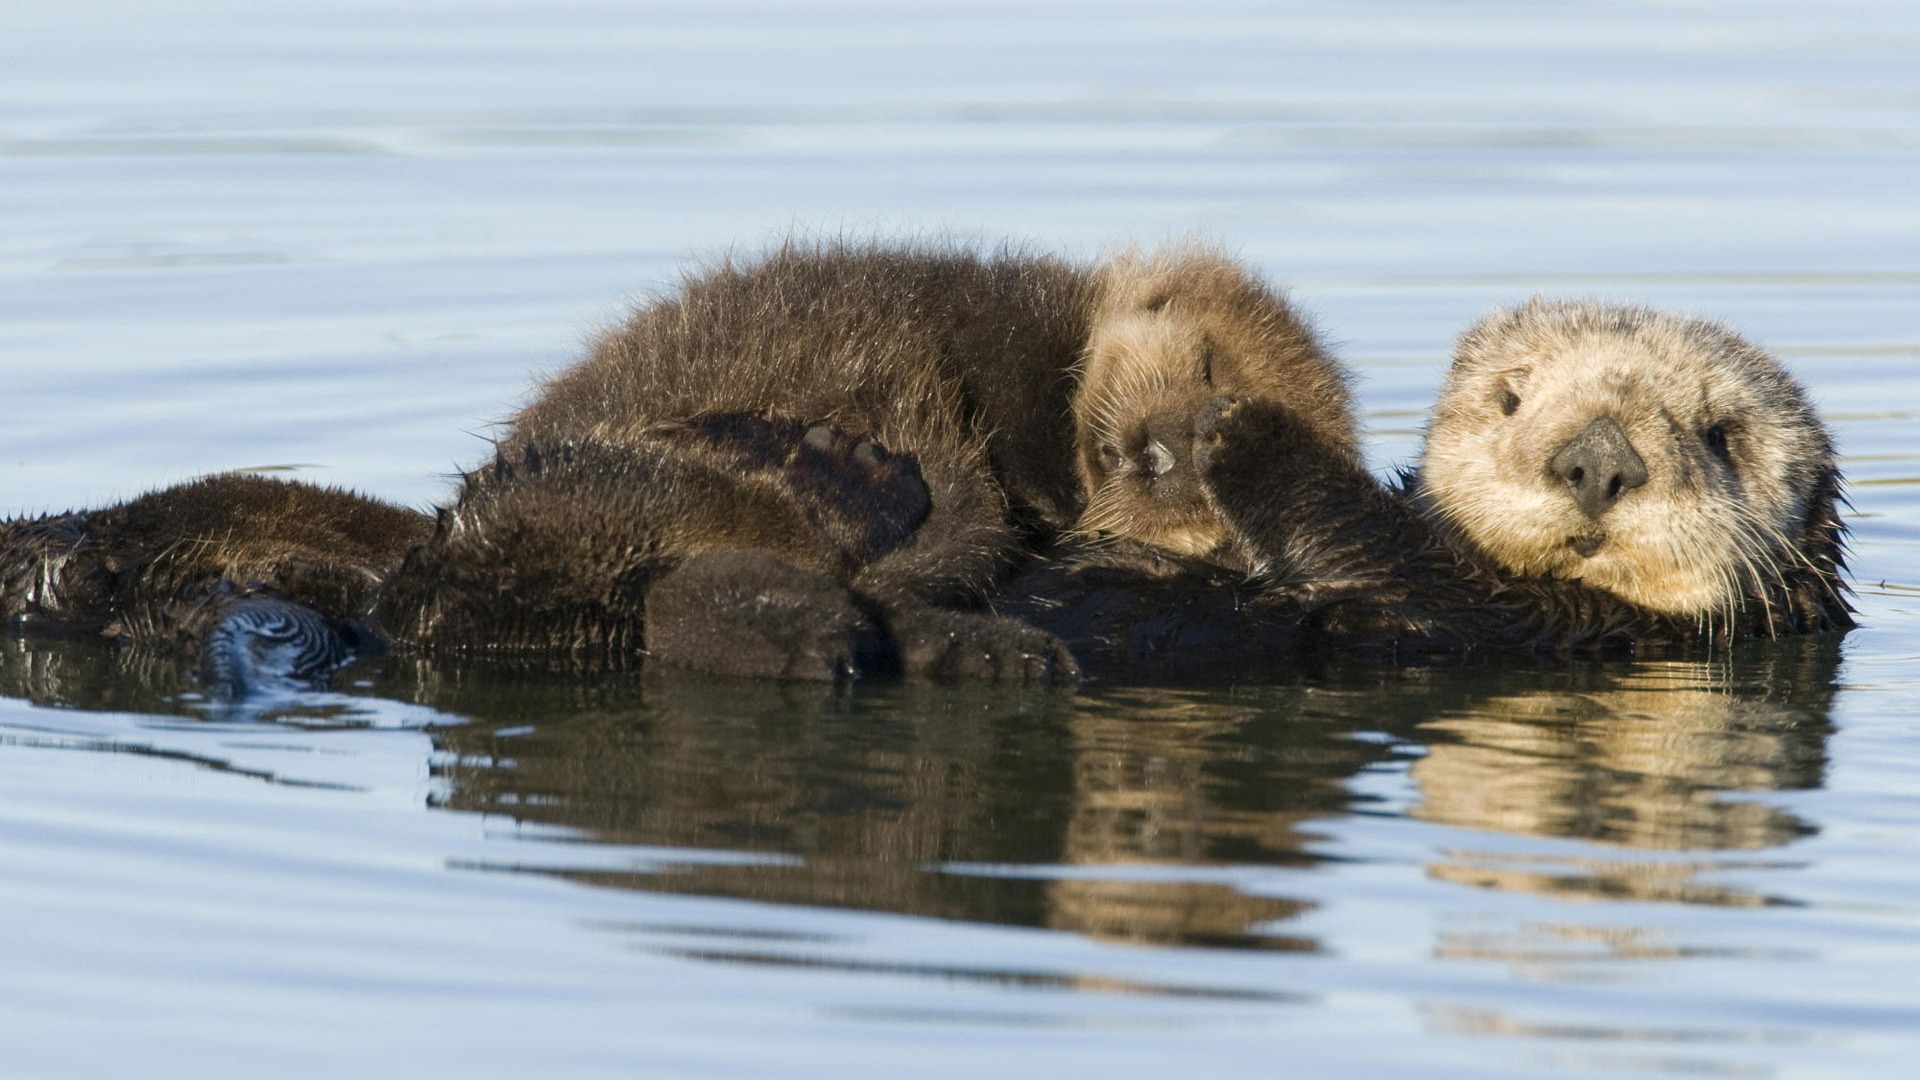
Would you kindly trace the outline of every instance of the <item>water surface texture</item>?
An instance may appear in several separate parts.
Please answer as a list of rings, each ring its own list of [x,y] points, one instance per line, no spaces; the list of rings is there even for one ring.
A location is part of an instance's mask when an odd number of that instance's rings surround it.
[[[364,664],[328,693],[260,712],[210,708],[174,662],[89,644],[0,643],[0,1074],[10,1078],[273,1076],[1906,1077],[1920,1053],[1920,12],[1908,3],[1400,3],[706,4],[172,0],[77,2],[11,9],[0,33],[0,514],[93,505],[212,470],[268,467],[426,507],[527,390],[644,289],[668,287],[689,259],[758,248],[790,232],[1011,238],[1080,255],[1197,231],[1220,239],[1289,288],[1357,370],[1375,468],[1407,463],[1455,333],[1491,307],[1542,292],[1631,300],[1723,318],[1786,358],[1831,419],[1845,457],[1861,628],[1845,638],[1756,644],[1709,661],[1398,673],[1262,686],[1013,693],[872,683],[848,692],[573,671]]]

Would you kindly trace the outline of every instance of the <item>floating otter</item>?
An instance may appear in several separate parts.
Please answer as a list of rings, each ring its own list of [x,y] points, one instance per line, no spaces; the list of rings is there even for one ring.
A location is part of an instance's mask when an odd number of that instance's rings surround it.
[[[395,640],[429,650],[601,648],[608,629],[571,613],[533,626],[541,601],[520,597],[519,580],[571,581],[583,568],[624,559],[638,581],[713,548],[766,554],[703,563],[701,585],[716,597],[757,595],[776,576],[799,622],[811,596],[830,625],[859,610],[876,623],[900,670],[951,677],[1028,680],[1072,674],[1073,660],[1052,636],[974,608],[1014,560],[1076,528],[1188,551],[1212,550],[1226,534],[1207,523],[1187,466],[1155,438],[1172,415],[1187,429],[1193,404],[1219,392],[1280,401],[1342,443],[1352,442],[1354,425],[1341,371],[1279,296],[1215,253],[1191,246],[1152,257],[1127,254],[1094,272],[1047,257],[928,248],[789,245],[750,265],[723,264],[686,282],[598,341],[587,359],[550,380],[511,422],[500,449],[505,461],[593,445],[592,461],[607,461],[664,423],[718,414],[801,418],[916,460],[930,498],[923,522],[898,542],[846,562],[827,577],[751,537],[709,533],[704,507],[728,502],[724,481],[659,514],[680,517],[657,545],[584,547],[571,518],[656,481],[613,474],[600,480],[491,469],[469,474],[454,512],[400,571],[382,604],[383,626]],[[513,555],[488,568],[458,531],[492,536],[500,485],[514,489]],[[622,632],[620,642],[658,655],[667,623],[655,609],[652,635]],[[736,653],[723,649],[683,658],[707,669],[733,672]],[[709,620],[711,641],[756,630]],[[871,670],[862,660],[845,659],[835,671]],[[683,615],[700,609],[699,595],[687,595]],[[639,626],[636,609],[615,622]]]
[[[1280,405],[1219,399],[1198,411],[1193,454],[1211,504],[1252,560],[1254,578],[1142,548],[1075,553],[1014,580],[1002,610],[1057,632],[1095,668],[1204,674],[1297,666],[1306,653],[1414,662],[1499,652],[1558,653],[1685,652],[1741,638],[1849,629],[1838,471],[1830,438],[1801,389],[1776,361],[1720,325],[1632,307],[1542,300],[1490,316],[1464,334],[1429,428],[1421,468],[1394,491],[1377,484],[1350,448]]]
[[[389,639],[415,649],[473,652],[631,650],[711,672],[828,678],[890,668],[948,677],[1035,681],[1074,675],[1074,660],[1049,633],[972,608],[1012,560],[1071,529],[1210,554],[1227,535],[1207,520],[1184,442],[1167,443],[1170,416],[1184,429],[1194,403],[1219,392],[1285,403],[1339,445],[1353,443],[1353,418],[1341,372],[1279,296],[1215,253],[1193,246],[1150,257],[1130,253],[1093,272],[1046,257],[939,249],[788,245],[754,265],[721,264],[601,338],[587,359],[548,382],[512,421],[493,464],[465,475],[459,497],[400,565],[360,568],[386,580],[375,620]],[[254,605],[232,639],[241,643],[269,628],[275,641],[301,632],[290,611]],[[307,603],[297,590],[242,590]]]

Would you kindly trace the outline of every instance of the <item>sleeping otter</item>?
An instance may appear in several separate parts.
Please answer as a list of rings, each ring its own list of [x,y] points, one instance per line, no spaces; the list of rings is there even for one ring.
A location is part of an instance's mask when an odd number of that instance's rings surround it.
[[[705,534],[698,505],[677,506],[673,540],[634,556],[581,548],[568,506],[612,500],[612,491],[654,482],[616,476],[584,486],[534,473],[513,475],[515,556],[489,570],[446,524],[406,562],[381,606],[386,630],[399,642],[430,650],[601,648],[602,628],[570,620],[527,626],[539,602],[518,597],[517,579],[569,580],[579,567],[622,557],[653,570],[715,547],[766,555],[706,563],[704,586],[718,596],[755,595],[769,573],[820,601],[823,622],[857,609],[875,620],[902,670],[950,677],[1029,680],[1073,671],[1059,642],[1025,624],[972,609],[1014,560],[1077,527],[1187,551],[1211,551],[1225,536],[1203,518],[1184,444],[1155,442],[1171,417],[1184,430],[1195,403],[1222,392],[1283,402],[1336,441],[1351,442],[1354,427],[1342,374],[1280,297],[1213,252],[1190,246],[1152,257],[1129,254],[1092,273],[1048,257],[942,249],[787,245],[755,264],[724,263],[641,310],[595,344],[590,357],[549,381],[511,423],[500,450],[507,461],[560,446],[599,446],[614,455],[663,423],[718,414],[800,417],[915,459],[930,496],[924,521],[898,543],[853,560],[827,579],[752,539]],[[453,523],[490,535],[503,473],[484,469],[467,476]],[[717,487],[699,505],[728,501]],[[727,665],[725,650],[701,662]]]
[[[1428,431],[1421,468],[1396,491],[1378,485],[1351,450],[1280,405],[1219,399],[1198,411],[1193,452],[1210,502],[1256,570],[1250,581],[1215,566],[1139,548],[1077,553],[1016,578],[1001,609],[1061,634],[1085,663],[1112,670],[1196,674],[1299,666],[1305,654],[1420,662],[1499,652],[1601,653],[1692,650],[1745,637],[1846,629],[1854,624],[1845,598],[1843,528],[1837,513],[1840,482],[1830,437],[1799,387],[1776,361],[1720,325],[1626,306],[1539,300],[1490,316],[1463,335]]]
[[[1074,531],[1080,538],[1134,540],[1173,552],[1231,562],[1239,558],[1194,469],[1191,445],[1192,416],[1206,401],[1222,394],[1282,402],[1302,413],[1333,443],[1358,452],[1357,430],[1344,371],[1326,356],[1305,324],[1279,296],[1220,254],[1189,246],[1149,256],[1133,250],[1112,258],[1098,274],[1099,290],[1073,408],[1076,458],[1088,500]]]

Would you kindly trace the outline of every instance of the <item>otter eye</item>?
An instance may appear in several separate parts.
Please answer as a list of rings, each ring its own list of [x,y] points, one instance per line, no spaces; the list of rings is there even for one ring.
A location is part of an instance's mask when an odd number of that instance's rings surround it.
[[[1210,387],[1213,383],[1213,354],[1211,349],[1202,350],[1201,377],[1203,382]]]
[[[1707,429],[1703,434],[1703,439],[1708,449],[1717,456],[1731,464],[1730,453],[1726,428],[1725,424],[1715,424]]]
[[[1510,389],[1505,389],[1501,401],[1501,410],[1504,416],[1513,416],[1521,404],[1519,396]]]
[[[1099,456],[1102,468],[1109,473],[1119,472],[1124,464],[1124,455],[1115,447],[1109,444],[1101,446]]]

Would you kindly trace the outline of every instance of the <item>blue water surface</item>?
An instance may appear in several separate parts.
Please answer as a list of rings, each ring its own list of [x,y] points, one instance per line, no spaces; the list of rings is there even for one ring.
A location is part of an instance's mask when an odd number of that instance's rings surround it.
[[[1860,629],[1841,640],[1764,643],[1707,661],[1396,674],[1282,685],[1044,693],[863,684],[854,691],[366,664],[329,693],[255,712],[215,709],[165,660],[83,644],[0,642],[0,1072],[7,1078],[278,1076],[640,1077],[1099,1076],[1892,1078],[1915,1074],[1920,1041],[1920,131],[1920,8],[1891,0],[1826,3],[1480,2],[833,4],[84,0],[10,10],[0,37],[0,514],[96,505],[212,470],[268,468],[428,507],[528,390],[645,290],[668,289],[688,262],[803,234],[1011,238],[1081,256],[1198,232],[1282,281],[1357,372],[1375,468],[1408,463],[1455,334],[1492,307],[1542,293],[1628,299],[1724,319],[1778,353],[1807,384],[1836,431],[1849,480]]]

